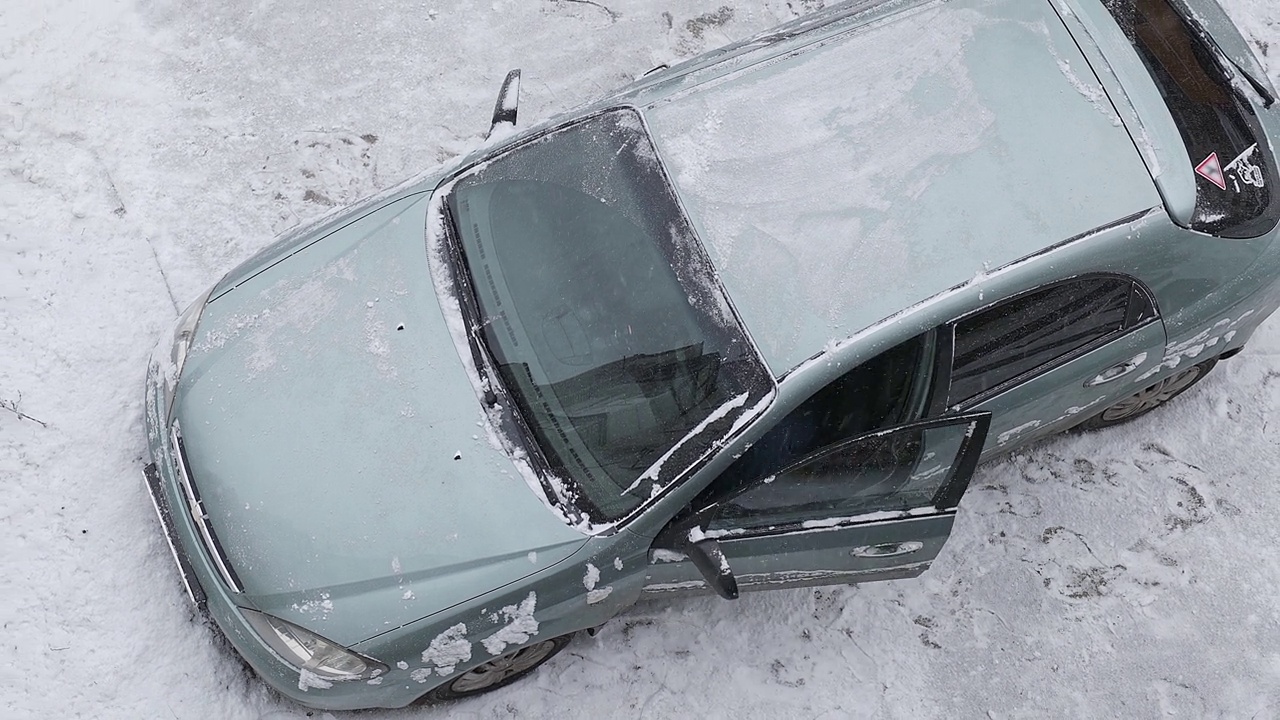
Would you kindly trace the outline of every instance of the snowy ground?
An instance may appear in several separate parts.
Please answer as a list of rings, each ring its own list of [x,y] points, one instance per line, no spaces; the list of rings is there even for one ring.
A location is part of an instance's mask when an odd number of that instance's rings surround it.
[[[473,144],[485,130],[497,85],[508,67],[524,67],[522,118],[536,118],[591,98],[658,63],[674,61],[813,9],[823,0],[600,0],[530,0],[308,3],[301,0],[8,0],[0,4],[0,400],[31,417],[0,410],[0,636],[9,658],[0,669],[0,716],[70,718],[294,718],[308,713],[271,695],[190,615],[141,482],[141,387],[146,354],[179,307],[282,229],[448,158]],[[912,581],[638,606],[594,640],[582,639],[531,680],[454,708],[372,713],[368,717],[1045,717],[1280,718],[1280,525],[1280,327],[1271,321],[1248,348],[1175,406],[1125,429],[1058,440],[980,470],[947,549],[924,578]],[[1229,0],[1229,9],[1259,44],[1280,82],[1280,5],[1272,0]]]

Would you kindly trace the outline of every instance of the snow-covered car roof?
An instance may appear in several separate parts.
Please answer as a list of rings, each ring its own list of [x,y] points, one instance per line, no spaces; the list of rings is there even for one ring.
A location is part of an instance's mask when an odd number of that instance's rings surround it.
[[[781,375],[833,342],[975,276],[1092,229],[1161,204],[1148,171],[1098,80],[1050,3],[1006,0],[999,2],[925,2],[809,43],[745,57],[733,70],[647,102],[645,116],[680,195],[737,308],[774,373]]]

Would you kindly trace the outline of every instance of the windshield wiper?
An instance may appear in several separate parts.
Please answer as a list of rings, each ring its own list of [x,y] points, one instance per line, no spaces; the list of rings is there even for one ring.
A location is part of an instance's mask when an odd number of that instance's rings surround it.
[[[1264,108],[1269,109],[1274,105],[1276,99],[1266,83],[1257,78],[1228,55],[1221,47],[1212,35],[1191,12],[1187,12],[1176,3],[1170,4],[1209,51],[1222,71],[1228,76],[1228,80],[1236,78],[1243,79],[1258,96]],[[1235,83],[1229,83],[1235,89],[1239,90]]]
[[[1249,84],[1258,95],[1261,100],[1264,108],[1269,109],[1275,104],[1275,97],[1263,82],[1260,81],[1245,69],[1241,67],[1233,60],[1227,57],[1227,60]]]
[[[446,248],[444,254],[450,264],[460,311],[466,324],[473,364],[483,384],[483,401],[488,409],[497,408],[502,397],[507,399],[502,414],[505,434],[523,447],[526,462],[533,466],[533,471],[548,501],[557,507],[573,525],[590,520],[590,513],[566,496],[547,478],[553,473],[534,434],[522,416],[498,369],[498,361],[485,336],[484,327],[497,318],[482,319],[482,312],[473,288],[473,279],[466,261],[453,211],[448,202],[444,202],[442,208],[445,221]]]

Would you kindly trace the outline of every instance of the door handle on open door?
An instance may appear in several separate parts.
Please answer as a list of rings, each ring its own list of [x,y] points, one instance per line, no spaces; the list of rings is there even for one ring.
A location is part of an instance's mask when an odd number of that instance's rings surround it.
[[[1093,378],[1084,383],[1084,387],[1092,387],[1117,380],[1127,375],[1140,367],[1145,361],[1147,357],[1147,353],[1142,353],[1137,356],[1129,360],[1111,367],[1103,371]]]
[[[923,543],[918,541],[908,541],[897,543],[885,543],[854,548],[851,552],[852,556],[871,558],[893,557],[913,553],[923,548]]]

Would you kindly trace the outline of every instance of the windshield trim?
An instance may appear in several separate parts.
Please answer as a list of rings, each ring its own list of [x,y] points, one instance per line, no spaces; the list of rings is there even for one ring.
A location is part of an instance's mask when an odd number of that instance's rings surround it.
[[[529,131],[527,135],[506,141],[492,151],[446,174],[432,193],[432,205],[438,207],[439,218],[428,217],[428,237],[432,221],[440,221],[440,258],[446,263],[451,287],[439,288],[457,300],[473,365],[479,378],[482,408],[491,423],[496,415],[501,419],[499,430],[515,430],[507,435],[520,442],[520,447],[507,449],[514,462],[527,461],[548,503],[555,507],[566,523],[592,535],[607,535],[625,527],[699,472],[761,417],[777,397],[777,382],[734,304],[692,223],[686,208],[655,145],[658,170],[680,215],[685,219],[692,242],[687,251],[700,256],[709,273],[710,287],[726,305],[737,335],[758,368],[757,378],[764,381],[751,388],[745,401],[733,403],[740,411],[733,419],[732,427],[714,442],[708,443],[699,455],[684,462],[669,463],[688,453],[689,441],[703,433],[715,418],[707,418],[670,447],[640,478],[653,478],[657,490],[616,519],[599,520],[607,515],[593,503],[573,477],[563,477],[555,472],[495,365],[494,357],[483,335],[474,281],[448,200],[460,180],[478,172],[499,159],[545,137],[609,113],[628,110],[638,118],[646,135],[652,136],[646,119],[640,108],[629,104],[607,106]],[[681,468],[675,473],[662,473],[666,464]],[[490,391],[494,396],[492,404],[486,396]],[[525,458],[515,456],[522,450]]]

